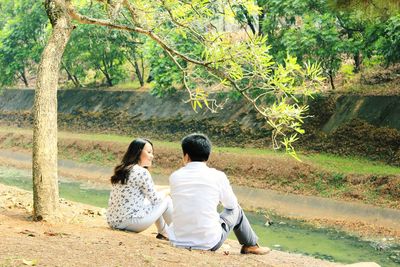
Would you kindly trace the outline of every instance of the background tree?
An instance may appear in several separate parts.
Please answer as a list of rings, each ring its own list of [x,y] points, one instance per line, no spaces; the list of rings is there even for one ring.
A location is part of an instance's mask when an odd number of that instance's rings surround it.
[[[94,25],[84,25],[86,26],[76,28],[79,33],[78,37],[85,47],[85,56],[81,58],[87,63],[89,67],[97,71],[104,79],[107,86],[111,86],[126,78],[126,71],[122,68],[125,61],[125,56],[121,48],[122,48],[126,40],[120,32],[102,27],[98,27]]]
[[[12,85],[18,79],[23,82],[27,88],[29,85],[29,72],[35,72],[35,67],[38,62],[43,49],[46,38],[47,17],[45,15],[42,5],[39,1],[27,0],[18,0],[14,1],[6,0],[0,6],[0,66],[0,84],[5,85]]]
[[[125,58],[131,65],[134,69],[134,75],[132,76],[132,80],[138,79],[140,86],[144,86],[146,81],[146,74],[145,74],[147,62],[146,63],[145,47],[148,45],[145,45],[145,41],[143,37],[135,33],[124,33],[124,36],[126,39],[121,45],[123,49],[122,50]],[[156,55],[159,56],[159,54]]]
[[[250,25],[249,21],[254,24],[258,23],[260,28],[259,33],[268,36],[267,42],[271,45],[271,53],[281,63],[288,53],[296,55],[300,62],[316,61],[320,62],[330,82],[332,88],[335,88],[334,79],[344,60],[348,62],[352,58],[355,72],[360,72],[363,59],[375,56],[389,55],[391,50],[387,44],[391,43],[387,33],[388,20],[393,21],[397,14],[395,10],[399,11],[399,1],[381,1],[377,0],[367,1],[334,1],[326,0],[310,1],[306,0],[296,1],[262,0],[264,1],[257,1],[261,8],[269,11],[263,15],[263,19],[257,22],[254,17],[246,20],[247,16],[242,16],[242,20]]]
[[[383,29],[384,33],[379,40],[378,48],[383,55],[387,64],[396,63],[400,62],[400,14],[396,14],[398,15],[392,17],[383,25]]]
[[[72,32],[71,36],[64,53],[62,60],[62,69],[66,72],[68,80],[77,88],[83,86],[83,82],[87,76],[90,69],[89,65],[85,59],[91,56],[87,54],[91,53],[87,44],[86,38],[83,38],[83,31],[77,29]]]
[[[301,25],[290,29],[285,32],[282,38],[282,41],[287,48],[287,52],[296,56],[297,56],[300,61],[305,62],[309,61],[314,62],[321,62],[321,65],[329,79],[332,89],[335,89],[334,79],[342,61],[341,57],[345,51],[346,46],[349,47],[349,45],[346,41],[341,39],[339,30],[336,26],[336,18],[329,14],[319,15],[312,14],[304,16]]]

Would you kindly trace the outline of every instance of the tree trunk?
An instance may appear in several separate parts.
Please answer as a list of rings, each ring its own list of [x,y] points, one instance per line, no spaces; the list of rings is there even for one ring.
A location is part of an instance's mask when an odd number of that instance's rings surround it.
[[[101,67],[100,70],[104,75],[106,79],[106,84],[111,87],[112,85],[113,87],[112,79],[107,70],[108,69],[104,69],[104,71]]]
[[[136,59],[136,58],[135,56],[134,63],[135,71],[141,86],[145,86],[144,85],[143,73],[141,73],[138,63]]]
[[[107,63],[104,59],[103,57],[102,64],[104,68],[104,69],[100,67],[99,70],[100,68],[100,70],[104,75],[105,76],[107,85],[111,87],[113,85],[111,76],[110,75],[108,70]]]
[[[266,12],[264,7],[261,8],[261,13],[259,15],[258,32],[259,37],[260,36],[264,36],[263,27],[263,22],[265,18]]]
[[[329,71],[328,74],[332,90],[335,90],[334,79],[332,71]]]
[[[133,62],[129,57],[128,60],[134,68],[135,69],[135,73],[139,81],[141,86],[144,86],[144,74],[145,73],[141,72],[137,59],[135,55],[133,55]],[[142,72],[143,70],[143,65],[142,67]]]
[[[362,59],[361,53],[358,50],[353,56],[355,65],[355,69],[354,71],[355,73],[359,73],[361,69]]]
[[[32,165],[33,175],[33,197],[34,209],[33,216],[34,220],[53,220],[58,214],[59,197],[57,167],[57,92],[59,73],[61,63],[61,59],[72,30],[71,20],[67,12],[65,0],[46,0],[45,5],[46,11],[51,22],[53,29],[50,37],[42,55],[38,70],[33,113],[34,117],[33,136],[33,161]]]
[[[250,16],[247,10],[244,6],[241,6],[241,8],[243,12],[246,19],[247,23],[251,30],[253,34],[256,34],[256,31],[255,26],[254,26]]]
[[[75,75],[72,76],[72,81],[73,81],[76,87],[82,87],[82,85],[79,80],[77,76]]]
[[[81,87],[81,85],[78,78],[70,72],[67,66],[62,62],[61,61],[62,67],[66,72],[68,77],[68,80],[70,80],[74,83],[75,87]]]
[[[25,86],[26,86],[28,89],[29,85],[28,81],[26,77],[26,72],[25,68],[21,71],[20,72],[20,77],[21,81],[23,81]]]

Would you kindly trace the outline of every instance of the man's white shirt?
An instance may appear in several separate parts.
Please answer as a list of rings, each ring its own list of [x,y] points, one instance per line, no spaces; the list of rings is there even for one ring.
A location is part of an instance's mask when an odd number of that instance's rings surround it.
[[[200,162],[190,162],[172,174],[169,179],[170,189],[174,208],[172,220],[172,224],[168,230],[169,238],[173,245],[181,247],[189,247],[193,249],[202,249],[207,250],[212,248],[220,241],[222,232],[217,207],[220,201],[224,208],[231,209],[237,207],[238,203],[228,179],[224,173],[213,168],[209,168],[206,163]]]

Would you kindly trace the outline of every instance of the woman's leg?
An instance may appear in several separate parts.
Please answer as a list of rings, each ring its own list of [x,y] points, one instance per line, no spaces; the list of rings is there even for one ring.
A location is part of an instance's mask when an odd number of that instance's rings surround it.
[[[166,204],[166,208],[165,210],[160,217],[156,220],[155,224],[157,228],[158,232],[164,236],[167,236],[166,227],[171,224],[172,220],[172,210],[173,212],[172,203],[172,199],[168,196],[166,196],[164,200],[164,201]]]
[[[145,230],[149,227],[155,222],[157,229],[159,233],[165,235],[166,228],[166,224],[163,217],[165,213],[165,219],[169,225],[171,223],[172,205],[172,201],[169,196],[164,198],[162,202],[154,208],[150,214],[143,218],[135,218],[128,222],[121,224],[120,229],[125,230],[136,232],[141,232]]]

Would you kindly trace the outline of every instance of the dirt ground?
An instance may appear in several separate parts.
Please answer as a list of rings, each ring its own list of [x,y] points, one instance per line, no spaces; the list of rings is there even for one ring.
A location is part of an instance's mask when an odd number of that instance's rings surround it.
[[[301,255],[272,250],[268,255],[259,256],[253,255],[243,255],[239,254],[240,246],[235,241],[229,240],[223,248],[216,252],[192,251],[172,247],[168,242],[156,240],[153,228],[139,234],[121,231],[111,230],[106,224],[103,209],[64,200],[60,200],[61,212],[60,218],[55,222],[31,222],[32,196],[30,192],[0,184],[0,266],[157,266],[343,266],[339,264],[328,262]],[[360,266],[377,266],[372,264]]]

